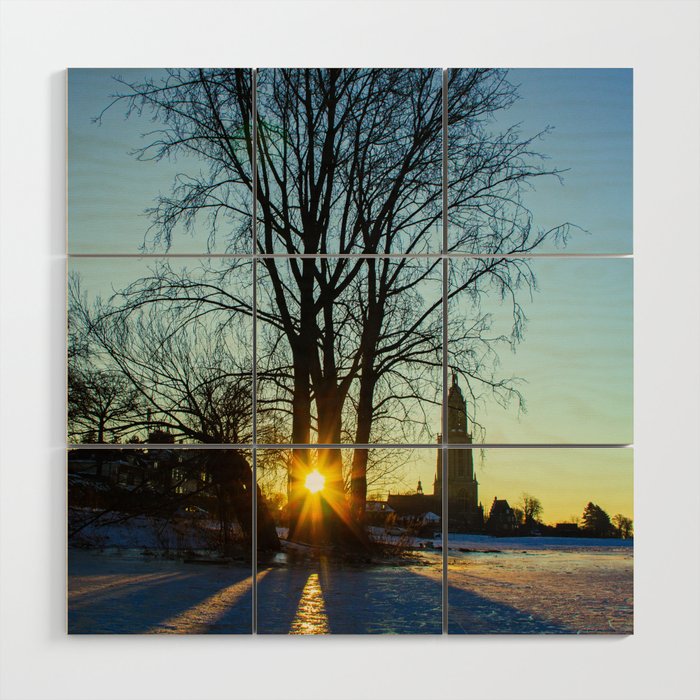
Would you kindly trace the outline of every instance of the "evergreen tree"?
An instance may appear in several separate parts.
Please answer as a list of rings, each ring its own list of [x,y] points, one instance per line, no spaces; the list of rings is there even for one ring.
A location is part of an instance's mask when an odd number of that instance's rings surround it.
[[[585,508],[582,517],[582,529],[588,534],[592,536],[603,537],[611,536],[614,532],[614,528],[611,522],[609,515],[599,506],[590,501]]]

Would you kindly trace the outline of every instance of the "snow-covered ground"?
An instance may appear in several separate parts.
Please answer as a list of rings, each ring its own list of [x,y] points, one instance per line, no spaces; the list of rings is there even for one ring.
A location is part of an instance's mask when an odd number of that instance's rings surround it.
[[[70,548],[69,553],[68,604],[68,630],[72,633],[249,633],[252,628],[252,578],[250,566],[192,564],[143,556],[138,550],[102,553]],[[350,568],[331,567],[321,562],[309,562],[307,566],[261,565],[258,574],[258,632],[263,633],[296,634],[407,633],[441,633],[441,580],[439,558],[435,556],[434,566]]]
[[[358,567],[345,567],[321,561],[303,566],[262,568],[258,585],[258,634],[440,634],[442,630],[442,587],[441,564],[438,556],[433,555],[431,565],[414,565]]]
[[[493,538],[475,535],[450,535],[448,542],[448,570],[449,632],[454,633],[509,633],[514,634],[537,633],[599,633],[630,634],[633,630],[633,548],[630,540],[532,537],[526,538]]]
[[[633,551],[630,541],[551,538],[492,538],[483,536],[451,535],[448,544],[448,607],[450,632],[475,634],[582,633],[632,633]],[[196,564],[144,556],[143,549],[109,549],[103,552],[69,548],[69,631],[76,633],[250,633],[252,629],[252,571],[246,564]],[[439,539],[423,542],[422,563],[357,567],[325,559],[288,560],[283,556],[259,564],[257,580],[257,632],[264,634],[440,633],[442,629],[442,554]],[[130,534],[113,532],[111,544],[136,542],[142,548],[146,529],[137,526]]]
[[[252,633],[252,574],[250,566],[234,565],[188,564],[178,561],[145,557],[135,550],[124,550],[120,553],[101,553],[70,548],[68,559],[68,633],[174,633],[179,634],[218,633],[225,634]]]
[[[215,520],[184,516],[168,519],[143,515],[126,515],[116,512],[103,513],[86,509],[72,509],[69,514],[69,532],[77,531],[70,538],[70,544],[89,547],[130,549],[139,548],[156,551],[165,550],[188,550],[209,549],[216,546],[219,535],[219,523]],[[240,534],[240,528],[236,524],[232,528],[234,534]]]

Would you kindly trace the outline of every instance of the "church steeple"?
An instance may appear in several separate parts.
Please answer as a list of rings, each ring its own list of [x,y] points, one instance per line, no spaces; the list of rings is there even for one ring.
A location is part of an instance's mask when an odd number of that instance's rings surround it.
[[[433,492],[435,496],[441,496],[444,476],[447,481],[447,495],[449,506],[450,520],[455,527],[464,528],[472,528],[479,531],[483,525],[483,513],[478,504],[478,484],[474,470],[472,449],[463,449],[472,444],[472,438],[468,430],[467,404],[459,384],[457,372],[453,370],[451,383],[447,395],[447,442],[451,445],[446,451],[447,463],[443,472],[443,460],[444,448],[439,447],[437,451],[437,461]],[[437,441],[442,443],[442,437]]]
[[[455,442],[465,442],[467,437],[467,409],[466,402],[458,383],[457,373],[453,370],[452,375],[452,383],[448,392],[448,409],[447,414],[448,424],[448,441]]]

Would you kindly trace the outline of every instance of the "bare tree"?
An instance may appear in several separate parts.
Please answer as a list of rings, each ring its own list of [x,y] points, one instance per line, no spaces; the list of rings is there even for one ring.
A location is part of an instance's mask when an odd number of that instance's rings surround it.
[[[239,444],[252,442],[252,388],[251,358],[241,349],[251,347],[248,336],[231,342],[237,333],[245,334],[234,303],[214,314],[209,304],[203,312],[180,298],[163,295],[170,288],[165,282],[175,273],[168,265],[155,265],[148,275],[105,302],[99,298],[91,305],[81,292],[79,278],[73,275],[69,284],[69,309],[72,328],[85,328],[90,341],[94,376],[119,377],[120,386],[125,385],[139,407],[125,416],[111,415],[114,431],[140,431],[146,441],[155,433],[211,444]],[[251,467],[239,451],[229,450],[224,455],[230,474],[221,460],[209,462],[217,483],[224,484],[222,494],[239,510],[249,508],[253,485]],[[271,517],[262,498],[257,513],[260,546],[277,547],[278,542]],[[106,389],[99,384],[85,388],[88,400],[94,402]],[[174,290],[179,295],[186,294],[187,283],[183,276]],[[256,484],[256,495],[260,498],[259,488]],[[123,417],[128,423],[117,423]]]
[[[68,436],[71,441],[90,443],[117,442],[138,427],[140,408],[138,392],[120,372],[104,367],[97,367],[93,362],[94,347],[89,329],[75,302],[84,303],[85,299],[77,278],[73,277],[69,284],[69,330],[67,360],[68,364]]]
[[[543,511],[541,501],[537,498],[527,493],[523,493],[517,507],[521,510],[523,517],[523,521],[525,525],[532,525],[538,521]]]
[[[119,372],[79,368],[73,363],[69,370],[68,401],[69,438],[74,441],[88,443],[119,442],[122,437],[141,425],[137,418],[140,412],[139,394]]]
[[[628,517],[618,513],[613,516],[612,522],[616,529],[619,537],[623,539],[630,539],[633,535],[633,520]]]
[[[257,184],[253,185],[252,83],[247,70],[171,70],[163,80],[129,84],[114,99],[127,104],[127,113],[148,111],[158,126],[137,156],[150,160],[193,155],[205,165],[196,174],[178,175],[171,194],[160,196],[153,210],[153,242],[168,245],[178,223],[192,228],[202,216],[208,217],[211,242],[221,235],[222,222],[228,222],[227,246],[239,250],[247,234],[253,194],[257,197],[258,252],[308,256],[284,260],[262,257],[272,302],[259,316],[273,330],[272,347],[284,339],[287,353],[277,375],[273,366],[267,374],[284,394],[291,417],[291,441],[302,446],[311,442],[313,425],[319,444],[339,444],[348,400],[356,405],[356,440],[370,439],[373,423],[386,405],[403,397],[388,376],[412,378],[410,398],[424,396],[435,375],[415,373],[420,366],[436,366],[440,300],[428,304],[409,319],[401,318],[403,306],[391,302],[415,288],[423,278],[408,272],[408,265],[344,257],[329,259],[325,255],[414,253],[438,250],[442,205],[442,80],[437,70],[268,70],[257,74]],[[527,262],[511,256],[532,251],[549,238],[567,236],[567,224],[549,231],[535,231],[521,191],[533,178],[557,173],[544,168],[533,145],[540,134],[523,138],[517,128],[490,132],[489,119],[515,101],[516,90],[501,70],[457,70],[449,72],[448,93],[450,184],[448,212],[451,226],[450,248],[488,256],[481,262],[459,268],[450,289],[450,299],[466,292],[478,307],[479,296],[496,290],[513,301],[515,341],[522,329],[522,314],[517,302],[518,290],[533,280]],[[463,336],[473,342],[451,357],[455,366],[472,357],[465,374],[472,384],[483,381],[507,401],[514,389],[489,373],[494,355],[485,318],[477,313],[464,320]],[[336,504],[340,520],[349,521],[339,448],[321,449],[328,490]],[[297,522],[303,500],[303,478],[308,469],[308,450],[296,450],[291,468],[291,521]],[[366,456],[358,449],[351,487],[356,518],[361,520],[366,489]],[[365,294],[360,326],[341,301],[349,289],[362,282]],[[206,293],[190,300],[197,307],[213,302]]]

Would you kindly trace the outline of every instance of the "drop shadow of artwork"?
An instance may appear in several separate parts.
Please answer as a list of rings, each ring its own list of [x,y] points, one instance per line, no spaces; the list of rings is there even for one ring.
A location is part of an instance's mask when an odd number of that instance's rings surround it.
[[[263,570],[258,579],[258,633],[265,634],[442,634],[442,579],[420,574],[405,567],[373,567],[363,568],[330,566],[322,560],[316,564],[306,567],[270,568]]]

